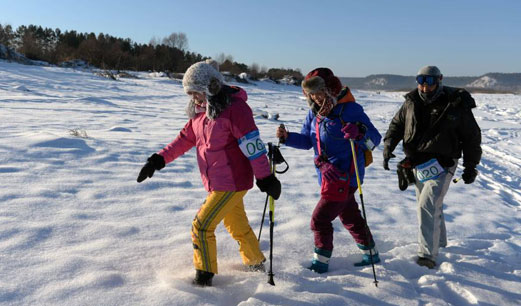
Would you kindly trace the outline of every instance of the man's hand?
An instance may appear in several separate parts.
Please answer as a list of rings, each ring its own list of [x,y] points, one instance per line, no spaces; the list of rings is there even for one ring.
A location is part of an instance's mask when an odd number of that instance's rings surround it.
[[[384,147],[383,156],[383,168],[386,170],[390,170],[389,165],[389,160],[392,158],[396,157],[391,151],[389,147],[387,146]]]
[[[462,176],[462,178],[465,184],[470,184],[474,182],[478,174],[478,171],[473,167],[465,167]]]

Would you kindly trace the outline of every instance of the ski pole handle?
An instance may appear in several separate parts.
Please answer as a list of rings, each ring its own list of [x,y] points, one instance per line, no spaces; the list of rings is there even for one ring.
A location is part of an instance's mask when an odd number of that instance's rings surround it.
[[[462,178],[463,177],[461,177],[453,179],[453,183],[455,183],[459,182]]]

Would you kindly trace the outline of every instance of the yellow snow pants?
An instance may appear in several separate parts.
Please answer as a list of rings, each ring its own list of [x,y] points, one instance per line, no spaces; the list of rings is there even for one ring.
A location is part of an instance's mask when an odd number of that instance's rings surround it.
[[[243,191],[214,191],[208,194],[208,195],[192,223],[192,239],[194,251],[193,258],[195,269],[214,273],[218,274],[217,263],[217,257],[216,240],[214,232],[218,224],[223,220],[225,227],[230,234],[239,244],[239,249],[242,260],[245,265],[253,265],[261,262],[266,259],[260,250],[257,238],[249,224],[244,207],[243,198],[248,190]]]

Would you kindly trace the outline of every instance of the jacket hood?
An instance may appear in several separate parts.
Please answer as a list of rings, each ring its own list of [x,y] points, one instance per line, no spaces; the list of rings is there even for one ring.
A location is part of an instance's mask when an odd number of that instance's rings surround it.
[[[350,90],[346,85],[341,91],[337,97],[337,104],[353,102],[355,102],[355,99]]]

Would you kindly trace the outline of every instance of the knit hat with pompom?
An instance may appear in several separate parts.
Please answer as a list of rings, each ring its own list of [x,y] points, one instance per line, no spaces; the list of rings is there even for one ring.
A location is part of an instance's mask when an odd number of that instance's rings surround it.
[[[182,82],[185,93],[196,92],[206,93],[207,96],[214,96],[220,91],[225,79],[220,72],[218,63],[215,60],[209,59],[208,60],[196,63],[190,66],[186,71],[183,77],[183,81]]]

